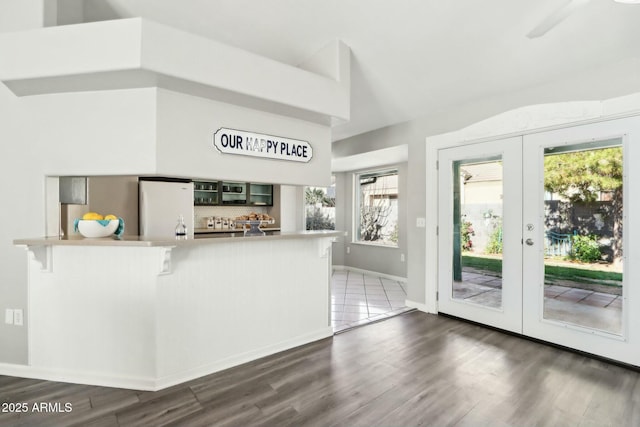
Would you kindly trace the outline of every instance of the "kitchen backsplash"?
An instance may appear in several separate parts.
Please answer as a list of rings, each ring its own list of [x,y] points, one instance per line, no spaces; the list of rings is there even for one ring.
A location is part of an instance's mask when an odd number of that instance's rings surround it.
[[[220,217],[233,219],[239,216],[246,215],[252,212],[259,213],[269,214],[269,208],[260,206],[196,206],[194,209],[195,216],[194,221],[194,228],[206,228],[207,220],[208,217]],[[279,223],[277,217],[275,222]]]

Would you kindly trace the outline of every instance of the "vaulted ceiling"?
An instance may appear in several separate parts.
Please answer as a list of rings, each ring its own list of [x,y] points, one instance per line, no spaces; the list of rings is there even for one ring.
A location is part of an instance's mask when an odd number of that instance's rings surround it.
[[[608,0],[243,0],[84,0],[84,21],[91,21],[140,16],[208,37],[292,65],[300,63],[334,39],[340,39],[352,49],[352,91],[351,120],[334,128],[334,140],[446,110],[485,98],[538,87],[554,81],[578,81],[583,73],[615,67],[625,70],[625,75],[640,91],[640,5],[621,4]],[[554,22],[550,30],[539,37],[526,36],[538,25],[553,17],[555,12],[567,6],[567,17]],[[607,86],[619,87],[619,81],[599,81],[605,95]],[[598,92],[585,90],[585,98],[597,96]]]

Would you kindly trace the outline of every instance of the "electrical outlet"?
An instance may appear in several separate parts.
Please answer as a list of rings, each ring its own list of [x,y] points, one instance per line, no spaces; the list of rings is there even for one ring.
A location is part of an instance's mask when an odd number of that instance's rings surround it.
[[[14,325],[19,326],[23,326],[23,310],[21,309],[14,309],[13,312],[14,312],[13,321]]]
[[[400,256],[400,260],[401,262],[405,262],[405,254],[401,254]]]
[[[350,248],[348,245],[346,248],[346,253],[349,254],[350,254]]]
[[[5,314],[5,323],[11,325],[14,323],[14,310],[12,309],[6,309]]]

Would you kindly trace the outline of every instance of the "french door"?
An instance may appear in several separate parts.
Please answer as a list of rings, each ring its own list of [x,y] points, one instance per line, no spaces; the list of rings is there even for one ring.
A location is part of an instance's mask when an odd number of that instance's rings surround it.
[[[627,363],[640,366],[640,336],[633,326],[638,324],[640,317],[630,309],[640,296],[630,284],[637,275],[636,270],[626,262],[633,240],[638,234],[627,217],[637,203],[627,188],[633,177],[640,174],[627,166],[634,153],[629,133],[640,136],[640,126],[629,118],[443,149],[438,154],[439,203],[438,208],[438,311]]]
[[[441,150],[439,154],[439,247],[439,311],[515,332],[522,331],[522,256],[520,231],[522,218],[522,138],[519,137]],[[493,240],[502,246],[502,250],[485,250]],[[481,258],[475,254],[487,254]]]

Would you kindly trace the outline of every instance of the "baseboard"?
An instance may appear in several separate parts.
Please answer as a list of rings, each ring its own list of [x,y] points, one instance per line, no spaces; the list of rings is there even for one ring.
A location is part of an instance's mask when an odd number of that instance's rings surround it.
[[[17,365],[0,363],[0,375],[4,375],[18,377],[60,382],[121,388],[137,390],[150,391],[156,390],[156,382],[154,378],[150,377],[133,377],[108,375],[103,373],[98,373],[77,371],[61,369],[44,368],[26,365]]]
[[[406,299],[405,302],[406,306],[411,307],[423,312],[428,313],[436,314],[436,313],[429,310],[426,304],[420,303]]]
[[[35,367],[35,366],[0,363],[0,375],[37,379],[51,381],[128,389],[146,391],[156,391],[245,363],[283,351],[326,338],[333,336],[333,330],[330,326],[316,331],[287,340],[191,369],[159,378],[147,377],[137,377],[117,376],[99,373]]]
[[[377,276],[405,283],[407,282],[407,278],[398,276],[391,275],[374,271],[366,270],[348,266],[340,265],[333,265],[333,270],[348,271],[370,275]]]

